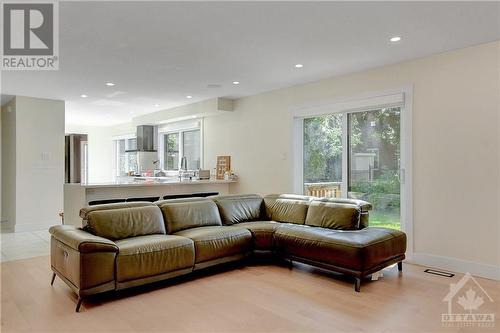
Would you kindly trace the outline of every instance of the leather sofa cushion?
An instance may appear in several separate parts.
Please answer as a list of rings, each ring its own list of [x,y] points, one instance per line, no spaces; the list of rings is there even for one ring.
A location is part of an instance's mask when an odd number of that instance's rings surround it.
[[[210,198],[217,204],[224,225],[230,225],[242,222],[257,220],[261,218],[261,210],[263,203],[263,198],[258,195],[231,195],[229,196],[219,196]]]
[[[321,227],[330,229],[349,230],[354,230],[359,229],[360,217],[361,212],[359,207],[353,204],[330,202],[325,202],[314,200],[310,204],[307,213],[305,224],[307,225]]]
[[[211,199],[195,198],[191,198],[187,199],[179,199],[165,200],[157,203],[161,210],[166,224],[168,233],[172,234],[185,229],[206,226],[220,226],[222,225],[220,216],[216,205]]]
[[[169,235],[148,235],[123,239],[115,242],[120,250],[116,258],[116,278],[118,282],[123,282],[170,272],[195,266],[194,265],[194,245],[192,240],[184,237]]]
[[[360,271],[372,268],[390,259],[406,253],[406,235],[400,231],[382,228],[368,228],[360,230],[348,231],[333,230],[309,226],[283,225],[276,232],[274,241],[277,249],[283,253],[351,270]]]
[[[98,205],[88,206],[81,208],[79,214],[81,218],[85,220],[87,219],[87,215],[91,212],[101,210],[110,210],[117,209],[130,208],[150,206],[154,206],[154,204],[150,202],[126,202],[122,203],[118,203],[102,204]]]
[[[298,224],[304,224],[309,204],[313,197],[294,195],[278,194],[275,194],[264,197],[264,205],[267,218],[274,221]]]
[[[156,234],[165,234],[165,227],[160,209],[156,205],[139,207],[129,208],[124,208],[108,210],[98,210],[89,212],[87,215],[88,224],[86,230],[95,235],[113,240],[123,239],[136,236]]]
[[[278,222],[272,221],[253,221],[251,222],[245,222],[234,225],[234,227],[245,228],[249,230],[252,234],[253,241],[253,245],[254,249],[259,250],[272,250],[273,246],[273,240],[275,231],[283,224]]]
[[[194,241],[195,251],[195,263],[200,263],[202,262],[239,254],[243,254],[249,251],[251,247],[252,236],[249,230],[230,226],[209,226],[205,227],[201,227],[184,230],[176,233],[176,235],[189,238]]]

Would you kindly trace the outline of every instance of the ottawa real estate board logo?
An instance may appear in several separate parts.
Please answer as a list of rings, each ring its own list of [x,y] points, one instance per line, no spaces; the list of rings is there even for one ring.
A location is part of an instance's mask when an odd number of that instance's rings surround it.
[[[2,1],[1,8],[1,13],[3,33],[1,35],[1,55],[0,70],[57,70],[59,62],[58,27],[58,5],[57,1],[49,1],[37,2],[36,0],[27,2],[13,1]]]
[[[481,327],[483,328],[495,326],[495,314],[488,311],[484,311],[485,306],[491,308],[494,302],[487,292],[471,274],[467,272],[457,283],[451,283],[449,292],[442,301],[447,303],[448,307],[447,313],[443,313],[441,317],[442,325],[446,327]]]

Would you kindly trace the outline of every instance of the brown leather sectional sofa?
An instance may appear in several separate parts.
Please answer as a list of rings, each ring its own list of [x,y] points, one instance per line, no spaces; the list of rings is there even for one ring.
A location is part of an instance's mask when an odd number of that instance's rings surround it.
[[[86,296],[112,290],[119,290],[170,278],[208,267],[242,259],[256,252],[270,252],[289,261],[298,261],[351,275],[355,278],[355,290],[359,291],[362,278],[396,262],[400,271],[406,248],[406,236],[403,232],[381,228],[367,228],[370,204],[361,200],[339,199],[325,199],[292,195],[270,195],[263,198],[257,195],[238,195],[213,197],[165,200],[154,203],[138,202],[99,205],[83,208],[80,213],[83,220],[83,228],[61,225],[50,228],[51,238],[51,267],[53,271],[52,284],[56,274],[79,296],[76,312]]]

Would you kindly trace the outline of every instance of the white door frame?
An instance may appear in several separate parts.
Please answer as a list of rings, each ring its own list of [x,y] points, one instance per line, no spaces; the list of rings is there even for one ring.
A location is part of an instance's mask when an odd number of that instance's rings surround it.
[[[413,258],[413,210],[412,187],[412,119],[413,89],[412,85],[406,85],[401,87],[379,91],[368,92],[349,97],[304,104],[291,108],[292,136],[293,169],[292,174],[293,189],[295,194],[303,194],[303,119],[312,117],[335,113],[344,113],[342,140],[347,143],[347,113],[367,111],[382,107],[401,106],[400,126],[401,134],[400,140],[401,156],[401,168],[400,172],[401,186],[401,228],[407,235],[407,258]],[[347,158],[343,158],[342,173],[347,176]],[[347,177],[343,177],[342,193],[347,193]],[[348,148],[344,143],[343,148],[343,156],[347,156]]]

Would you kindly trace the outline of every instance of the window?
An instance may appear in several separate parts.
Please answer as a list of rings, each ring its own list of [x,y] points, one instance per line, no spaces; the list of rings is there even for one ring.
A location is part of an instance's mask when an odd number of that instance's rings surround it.
[[[113,140],[115,161],[115,176],[127,176],[130,171],[137,172],[137,154],[129,153],[125,152],[128,150],[135,150],[137,147],[137,141],[135,137],[130,136],[126,137]]]
[[[191,121],[169,124],[159,129],[159,140],[160,144],[159,151],[159,158],[163,170],[170,171],[175,171],[179,170],[182,157],[186,157],[188,170],[197,170],[203,167],[202,158],[202,150],[201,119],[195,121]]]
[[[400,129],[401,107],[376,108],[366,111],[341,112],[303,118],[302,148],[303,166],[303,194],[322,197],[345,197],[365,200],[373,203],[373,209],[370,213],[370,225],[400,229],[400,195],[401,191],[400,176]]]
[[[164,145],[165,149],[164,154],[164,162],[163,160],[165,170],[178,170],[179,164],[179,153],[180,149],[179,144],[179,133],[164,134]]]
[[[304,137],[303,164],[304,172],[303,176],[304,182],[304,193],[308,195],[323,197],[341,197],[343,145],[342,140],[342,132],[343,114],[331,114],[322,116],[304,119]]]
[[[187,159],[187,163],[188,169],[193,170],[200,169],[201,165],[200,160],[201,157],[200,152],[200,130],[193,130],[191,131],[186,131],[182,133],[183,137],[183,154]]]

